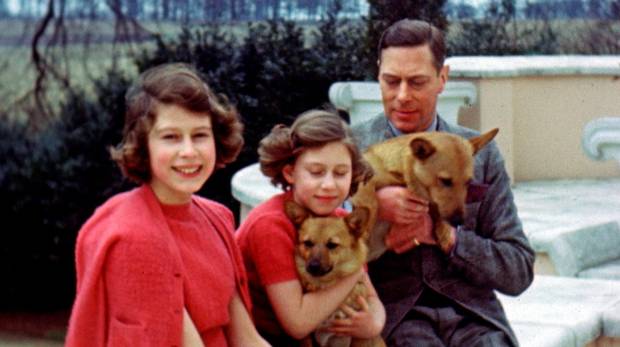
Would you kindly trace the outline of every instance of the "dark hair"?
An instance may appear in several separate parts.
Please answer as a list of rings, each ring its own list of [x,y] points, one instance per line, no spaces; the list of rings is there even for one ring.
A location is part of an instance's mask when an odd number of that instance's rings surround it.
[[[243,127],[235,107],[230,104],[225,96],[213,93],[205,82],[201,79],[196,71],[188,65],[180,63],[171,63],[157,66],[144,71],[126,93],[125,125],[123,131],[123,138],[120,144],[110,150],[112,159],[117,162],[125,177],[139,184],[149,182],[151,177],[148,148],[148,135],[156,120],[158,104],[178,105],[190,111],[208,114],[212,123],[216,149],[216,167],[221,168],[234,161],[241,150],[244,141],[242,135]]]
[[[437,71],[440,71],[444,63],[446,53],[446,49],[444,35],[439,29],[428,22],[420,20],[403,19],[394,23],[383,32],[378,45],[378,50],[379,64],[381,60],[381,54],[384,49],[391,47],[408,47],[424,45],[428,44],[433,57],[433,64]]]
[[[323,146],[331,142],[337,141],[343,143],[350,152],[352,161],[352,180],[350,190],[350,195],[355,194],[358,184],[368,179],[372,174],[372,169],[362,157],[360,152],[353,139],[351,131],[348,125],[334,110],[308,110],[299,116],[289,128],[282,124],[276,125],[267,136],[260,141],[258,152],[261,171],[267,176],[271,178],[271,182],[276,186],[280,185],[283,189],[288,190],[290,185],[283,176],[282,171],[287,164],[292,164],[303,151],[309,148],[315,148]]]

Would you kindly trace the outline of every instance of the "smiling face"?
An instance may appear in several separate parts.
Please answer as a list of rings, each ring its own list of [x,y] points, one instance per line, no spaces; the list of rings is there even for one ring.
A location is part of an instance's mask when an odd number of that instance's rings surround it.
[[[286,165],[283,170],[283,175],[292,188],[294,201],[318,215],[323,216],[332,213],[348,197],[352,178],[352,161],[350,152],[342,142],[334,141],[319,147],[305,149],[297,158],[293,165]]]
[[[160,202],[167,204],[180,204],[189,202],[192,194],[199,190],[213,172],[216,160],[216,150],[211,121],[209,114],[193,112],[176,105],[159,104],[156,111],[156,120],[148,135],[148,141],[149,159],[152,178],[150,184]]]
[[[443,91],[448,75],[448,66],[443,66],[439,72],[434,66],[432,53],[428,44],[418,46],[390,47],[382,50],[378,76],[384,107],[384,111],[388,118],[396,128],[405,133],[425,131],[432,123],[436,113],[437,96]]]

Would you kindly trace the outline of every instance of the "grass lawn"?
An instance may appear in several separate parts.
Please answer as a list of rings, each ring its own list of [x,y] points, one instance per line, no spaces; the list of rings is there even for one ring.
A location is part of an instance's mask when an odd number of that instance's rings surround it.
[[[116,55],[116,65],[130,75],[136,74],[137,70],[132,60],[129,47],[124,46],[114,51],[112,44],[105,44],[94,44],[87,47],[80,45],[70,45],[64,51],[58,47],[53,48],[45,53],[45,58],[51,61],[62,61],[66,63],[56,65],[60,73],[67,76],[71,85],[79,87],[89,93],[93,91],[93,81],[102,77],[114,64],[114,55]],[[0,46],[0,96],[0,111],[11,111],[10,107],[16,103],[27,99],[28,93],[32,91],[35,85],[36,73],[31,57],[31,52],[28,47],[20,46],[15,47],[9,46]],[[57,100],[53,106],[58,106],[61,100],[60,84],[50,76],[47,90],[51,100]],[[133,51],[138,51],[150,43],[146,43],[132,46]]]

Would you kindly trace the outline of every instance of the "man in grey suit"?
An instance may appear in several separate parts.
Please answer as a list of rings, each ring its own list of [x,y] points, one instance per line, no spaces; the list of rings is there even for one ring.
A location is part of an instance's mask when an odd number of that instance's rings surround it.
[[[446,254],[438,247],[432,233],[432,225],[427,203],[403,187],[385,187],[377,192],[380,208],[378,217],[392,224],[385,240],[389,250],[378,259],[369,264],[369,272],[388,313],[383,335],[389,346],[518,346],[517,341],[494,291],[517,296],[532,283],[534,254],[524,233],[517,213],[503,159],[495,142],[491,142],[475,156],[474,182],[469,186],[464,224],[452,227],[452,247]],[[467,138],[477,135],[473,130],[446,123],[436,112],[436,102],[448,78],[449,67],[444,65],[445,49],[443,34],[428,22],[406,19],[395,23],[384,32],[379,45],[379,80],[385,112],[352,128],[362,150],[370,145],[401,134],[424,131],[444,131],[458,134]]]

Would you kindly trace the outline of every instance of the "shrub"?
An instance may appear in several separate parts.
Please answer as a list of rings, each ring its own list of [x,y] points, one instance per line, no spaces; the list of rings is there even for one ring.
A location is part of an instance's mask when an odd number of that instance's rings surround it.
[[[395,22],[404,18],[425,20],[432,23],[444,32],[448,24],[446,17],[442,9],[446,1],[442,0],[433,1],[415,0],[368,0],[369,6],[369,14],[366,20],[367,26],[367,33],[366,46],[370,62],[368,69],[372,76],[377,76],[378,69],[375,63],[378,57],[377,47],[382,32]]]
[[[100,105],[117,105],[119,96],[107,87],[115,84],[107,82],[99,82],[97,104],[78,93],[70,94],[61,108],[63,116],[38,134],[30,134],[22,124],[8,122],[0,123],[0,150],[6,160],[0,172],[0,190],[3,197],[0,207],[4,214],[4,224],[17,226],[16,230],[6,230],[1,235],[2,252],[0,253],[4,283],[0,290],[0,307],[4,309],[55,309],[67,307],[72,303],[75,283],[73,250],[76,234],[81,225],[105,199],[123,188],[118,169],[109,158],[106,148],[119,141],[121,121],[112,114],[105,111]]]
[[[483,19],[465,20],[451,26],[448,38],[448,55],[508,55],[531,54],[552,54],[558,52],[557,36],[547,19],[542,18],[537,21],[516,21],[516,10],[514,0],[494,0],[489,2]]]

